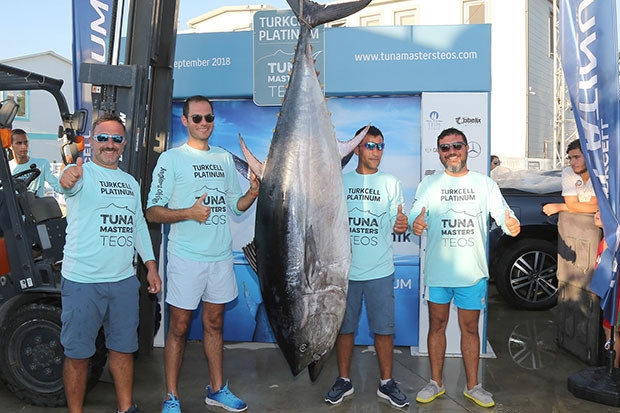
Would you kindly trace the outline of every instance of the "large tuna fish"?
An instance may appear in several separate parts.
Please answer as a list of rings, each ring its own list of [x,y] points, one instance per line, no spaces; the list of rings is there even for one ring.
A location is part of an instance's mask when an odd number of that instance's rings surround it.
[[[343,18],[364,8],[371,0],[324,5],[305,0],[287,0],[300,22],[300,32],[290,79],[265,164],[261,165],[249,152],[242,140],[241,146],[250,167],[262,180],[257,202],[255,234],[258,274],[267,314],[278,344],[295,376],[308,366],[311,379],[316,379],[328,354],[333,347],[344,316],[351,252],[348,219],[341,169],[341,158],[352,151],[366,132],[339,147],[315,69],[310,42],[312,28],[327,22]]]

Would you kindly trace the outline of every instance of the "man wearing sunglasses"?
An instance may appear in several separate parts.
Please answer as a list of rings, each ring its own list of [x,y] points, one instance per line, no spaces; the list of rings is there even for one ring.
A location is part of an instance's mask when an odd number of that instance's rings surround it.
[[[598,211],[598,203],[586,164],[579,139],[570,142],[567,148],[567,158],[570,165],[562,169],[562,193],[565,203],[550,203],[543,206],[543,212],[549,216],[564,211],[579,213],[594,213]]]
[[[379,170],[385,144],[381,130],[371,125],[364,138],[353,151],[358,157],[357,169],[344,175],[344,185],[348,211],[352,254],[347,297],[347,304],[343,323],[336,342],[339,376],[325,397],[325,402],[338,405],[345,397],[353,394],[354,390],[350,377],[350,368],[354,344],[354,333],[357,329],[363,301],[365,299],[370,330],[374,333],[374,342],[380,370],[380,380],[377,391],[377,396],[387,400],[394,406],[401,408],[409,404],[408,397],[400,391],[397,384],[392,378],[393,352],[393,336],[395,328],[394,303],[394,268],[392,246],[392,232],[402,234],[408,230],[407,216],[402,212],[403,198],[402,185],[398,179]],[[362,128],[356,132],[355,137],[362,132]]]
[[[516,236],[520,233],[520,224],[505,201],[497,184],[488,176],[467,169],[468,142],[464,133],[452,127],[441,132],[437,139],[437,148],[440,160],[444,166],[445,171],[425,177],[417,188],[414,203],[409,215],[409,222],[415,235],[420,236],[427,230],[426,254],[424,261],[424,296],[428,303],[429,317],[428,348],[431,371],[431,381],[417,394],[416,401],[420,403],[428,403],[445,393],[442,377],[446,346],[446,331],[452,299],[458,310],[458,317],[461,334],[461,349],[466,375],[465,397],[484,407],[491,407],[495,404],[491,394],[482,388],[478,381],[478,371],[480,344],[478,329],[480,310],[486,307],[488,270],[486,250],[489,214],[507,235]]]
[[[125,146],[125,127],[121,119],[113,115],[104,115],[95,120],[90,141],[93,162],[82,164],[82,158],[77,159],[76,164],[67,166],[60,177],[60,183],[67,202],[67,224],[62,273],[62,323],[61,340],[65,354],[63,376],[68,407],[70,413],[82,413],[85,396],[89,359],[95,352],[95,342],[101,327],[104,329],[109,356],[110,371],[114,380],[119,412],[137,413],[138,409],[132,402],[134,352],[138,350],[139,296],[140,283],[136,276],[133,261],[136,250],[147,267],[148,293],[157,294],[161,286],[148,229],[142,210],[139,185],[132,176],[118,168],[118,163]]]
[[[204,348],[209,367],[210,382],[207,388],[206,404],[222,407],[227,410],[239,412],[247,409],[247,405],[232,393],[223,379],[223,339],[224,305],[237,297],[238,292],[233,266],[232,243],[228,214],[229,210],[238,215],[249,208],[258,196],[259,182],[252,174],[249,190],[244,194],[241,190],[232,156],[223,149],[209,144],[215,118],[211,102],[204,96],[192,96],[185,101],[181,121],[187,128],[189,137],[186,144],[166,151],[161,155],[153,172],[153,179],[147,204],[146,216],[149,221],[171,225],[168,246],[167,287],[166,300],[170,309],[169,328],[165,344],[165,368],[167,395],[162,407],[162,413],[181,413],[178,388],[178,380],[192,312],[202,301],[202,319],[204,334]]]

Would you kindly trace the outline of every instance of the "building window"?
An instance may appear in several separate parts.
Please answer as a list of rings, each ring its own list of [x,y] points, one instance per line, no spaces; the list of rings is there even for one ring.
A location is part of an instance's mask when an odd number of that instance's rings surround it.
[[[417,9],[410,9],[412,10],[397,11],[394,15],[394,24],[403,26],[414,25],[417,23]]]
[[[25,91],[5,91],[0,93],[0,100],[4,100],[12,98],[19,106],[18,113],[17,111],[16,119],[21,120],[29,120],[29,92]]]
[[[463,24],[486,24],[486,18],[485,1],[463,1]]]
[[[360,25],[363,26],[379,26],[381,23],[381,17],[378,13],[377,15],[365,16],[361,17],[360,20]]]
[[[553,11],[550,11],[549,16],[548,22],[549,32],[549,56],[552,57],[555,55],[556,41],[556,28],[554,24],[554,20]]]

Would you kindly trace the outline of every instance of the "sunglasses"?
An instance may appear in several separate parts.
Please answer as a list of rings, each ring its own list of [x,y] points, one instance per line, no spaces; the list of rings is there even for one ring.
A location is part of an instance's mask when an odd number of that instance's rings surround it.
[[[201,115],[199,114],[194,114],[196,115],[191,115],[190,117],[193,123],[197,124],[201,123],[203,118],[208,123],[212,123],[216,117],[212,114]]]
[[[375,148],[381,151],[383,150],[385,145],[384,143],[366,142],[363,146],[367,148],[368,150],[373,151]]]
[[[93,139],[98,142],[102,143],[106,142],[111,138],[113,142],[117,144],[121,144],[124,142],[125,138],[124,136],[118,135],[111,135],[103,133],[104,134],[99,134],[94,136]]]
[[[499,165],[502,163],[499,161],[495,161],[494,160],[493,165]]]
[[[438,145],[438,147],[441,152],[445,153],[449,151],[451,147],[455,149],[457,151],[459,151],[467,145],[463,142],[455,142],[451,143],[442,144]]]

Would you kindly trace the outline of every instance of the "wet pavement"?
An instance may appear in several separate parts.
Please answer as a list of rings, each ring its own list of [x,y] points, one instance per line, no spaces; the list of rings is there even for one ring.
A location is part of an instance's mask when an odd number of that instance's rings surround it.
[[[395,412],[399,411],[422,412],[620,412],[620,408],[608,406],[577,398],[567,390],[567,378],[589,366],[556,345],[556,310],[533,312],[509,308],[491,285],[489,292],[488,340],[496,357],[481,359],[480,374],[482,385],[495,396],[496,405],[493,409],[479,407],[464,397],[465,376],[461,358],[447,358],[444,370],[445,395],[426,405],[415,403],[415,395],[430,379],[430,369],[427,357],[411,355],[409,346],[395,348],[393,375],[412,402],[408,408],[396,409],[377,397],[378,369],[373,347],[356,346],[353,358],[352,377],[355,393],[338,406],[327,405],[322,399],[338,375],[334,353],[316,382],[312,383],[305,372],[294,378],[279,349],[273,345],[238,343],[225,343],[224,369],[232,391],[248,403],[250,412]],[[208,373],[201,342],[188,342],[180,383],[180,397],[184,413],[220,411],[224,410],[206,406],[204,402]],[[151,355],[141,355],[136,362],[135,399],[142,413],[160,412],[165,389],[163,377],[163,349],[156,348]],[[115,394],[109,375],[105,373],[100,382],[87,396],[85,412],[99,413],[115,411]],[[5,413],[20,412],[38,413],[66,411],[66,408],[45,408],[30,406],[19,401],[4,385],[0,385],[0,411]]]

